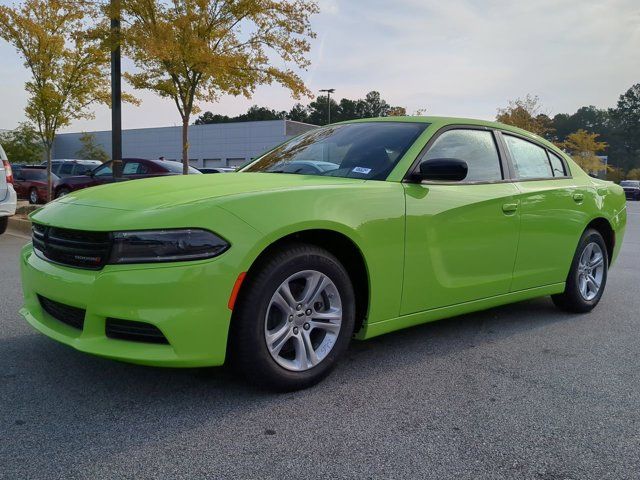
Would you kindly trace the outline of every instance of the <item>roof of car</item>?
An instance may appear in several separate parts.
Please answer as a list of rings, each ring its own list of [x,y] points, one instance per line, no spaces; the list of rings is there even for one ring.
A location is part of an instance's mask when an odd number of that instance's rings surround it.
[[[382,122],[412,122],[427,123],[437,128],[444,127],[450,125],[463,125],[487,127],[515,133],[532,138],[552,149],[558,151],[557,147],[547,140],[540,136],[517,127],[493,121],[458,117],[430,116],[392,116],[388,117],[381,117],[351,120],[344,122],[339,122],[344,124],[353,123]]]

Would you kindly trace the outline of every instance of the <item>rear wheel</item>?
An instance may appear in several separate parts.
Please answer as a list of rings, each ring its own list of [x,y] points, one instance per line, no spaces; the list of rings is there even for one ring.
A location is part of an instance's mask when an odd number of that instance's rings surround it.
[[[38,197],[38,193],[36,188],[31,188],[29,192],[29,203],[32,204],[37,204],[39,200]]]
[[[60,188],[57,192],[56,194],[56,198],[59,198],[64,196],[70,193],[69,189],[65,188]]]
[[[554,302],[561,309],[572,312],[582,313],[590,311],[598,304],[605,289],[608,271],[608,259],[607,248],[603,238],[599,232],[593,229],[588,229],[583,234],[578,245],[566,283],[565,291],[561,294],[551,296]]]
[[[0,234],[2,234],[6,231],[8,224],[8,217],[4,216],[6,217],[0,217]]]
[[[347,348],[354,329],[355,305],[355,296],[349,276],[342,264],[329,252],[315,246],[304,244],[290,244],[271,255],[247,279],[235,309],[229,341],[229,352],[232,364],[246,377],[253,382],[269,388],[286,391],[305,388],[316,384],[330,372]]]

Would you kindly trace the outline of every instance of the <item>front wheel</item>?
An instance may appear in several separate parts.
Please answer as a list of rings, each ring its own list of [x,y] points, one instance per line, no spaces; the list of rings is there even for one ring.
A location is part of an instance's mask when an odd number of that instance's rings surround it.
[[[552,299],[556,306],[566,311],[578,313],[584,313],[590,311],[599,303],[605,288],[608,271],[608,259],[607,248],[603,238],[599,232],[593,229],[588,229],[583,234],[577,248],[566,283],[565,291],[561,294],[553,295]]]
[[[235,308],[229,340],[229,352],[232,364],[249,380],[271,389],[286,391],[306,388],[317,383],[329,373],[346,350],[354,330],[355,314],[355,295],[348,273],[336,257],[326,250],[308,244],[290,244],[271,255],[254,270],[247,279]]]

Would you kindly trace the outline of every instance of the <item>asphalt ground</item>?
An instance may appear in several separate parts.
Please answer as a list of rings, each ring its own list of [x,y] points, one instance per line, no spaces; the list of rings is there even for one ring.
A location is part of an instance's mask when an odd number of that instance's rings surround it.
[[[628,229],[620,259],[611,271],[603,300],[593,312],[581,316],[557,311],[547,297],[417,327],[363,342],[354,342],[340,367],[326,381],[309,390],[284,395],[263,392],[239,381],[225,368],[176,370],[134,366],[84,355],[36,333],[17,313],[21,303],[18,252],[27,239],[9,235],[0,236],[0,478],[87,478],[196,478],[287,479],[291,478],[578,479],[640,479],[640,202],[630,202]]]

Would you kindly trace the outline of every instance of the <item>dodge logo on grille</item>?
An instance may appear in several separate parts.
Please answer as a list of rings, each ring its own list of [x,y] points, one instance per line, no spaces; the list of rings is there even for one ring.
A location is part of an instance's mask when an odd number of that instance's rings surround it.
[[[74,259],[79,261],[96,263],[100,263],[101,261],[101,257],[84,256],[80,255],[74,255]]]

